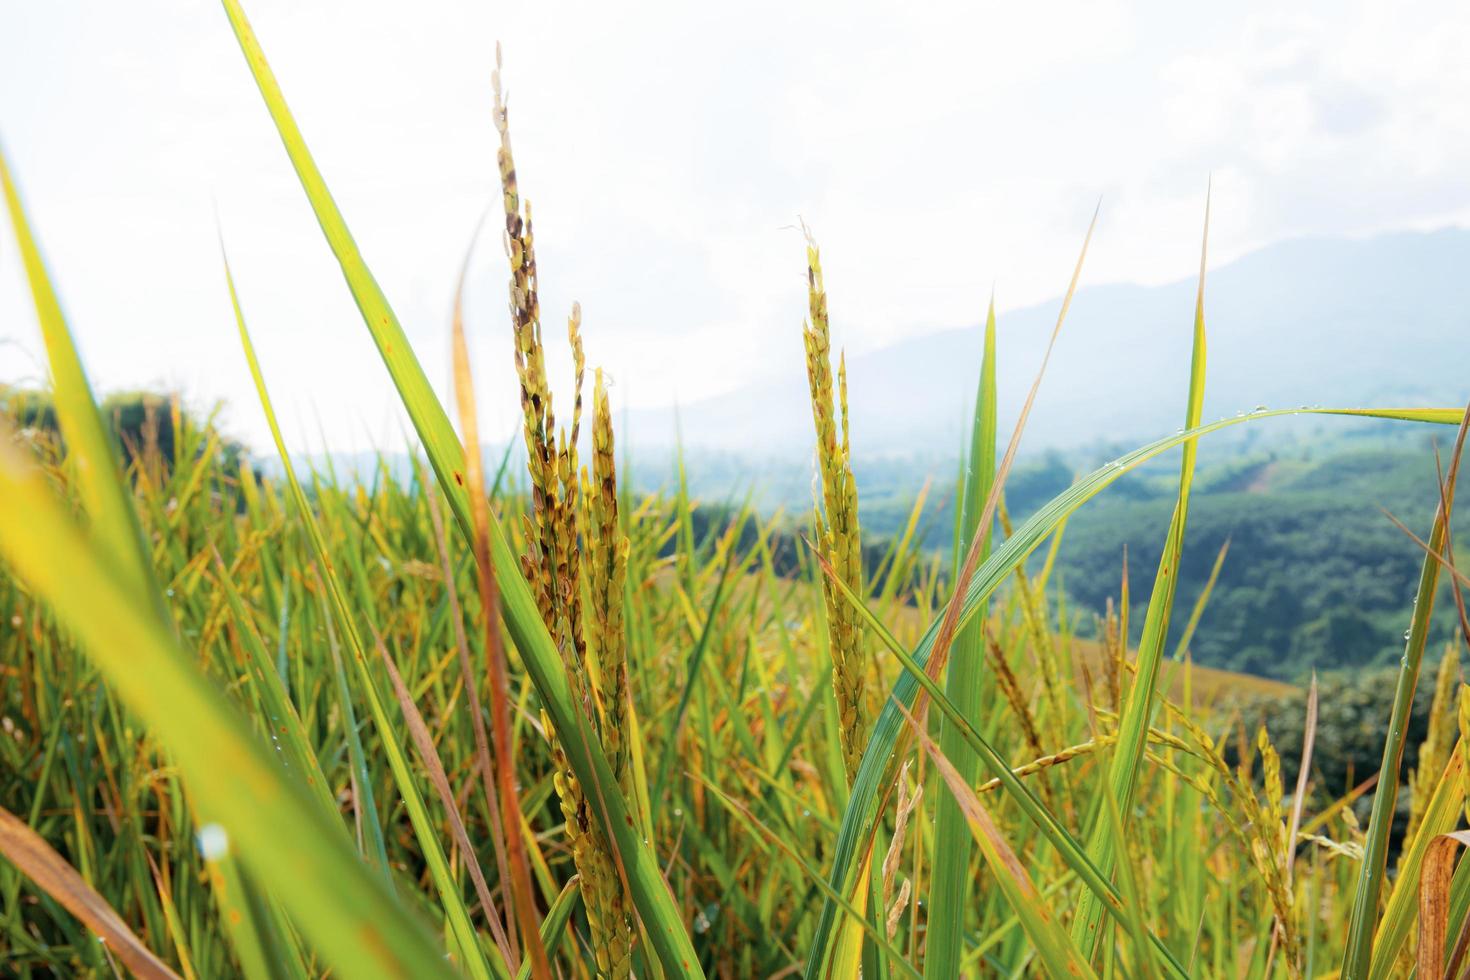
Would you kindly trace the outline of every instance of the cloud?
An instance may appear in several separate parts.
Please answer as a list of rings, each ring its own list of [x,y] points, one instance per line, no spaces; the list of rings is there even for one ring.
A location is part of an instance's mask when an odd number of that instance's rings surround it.
[[[1252,238],[1259,242],[1302,233],[1360,235],[1390,228],[1459,219],[1470,200],[1461,175],[1470,159],[1470,114],[1460,96],[1470,76],[1460,52],[1470,33],[1470,17],[1462,6],[1443,5],[1428,19],[1394,5],[1360,3],[1311,13],[1257,13],[1213,49],[1180,56],[1163,66],[1172,166],[1194,168],[1203,160],[1228,167],[1243,198],[1251,203]]]
[[[978,320],[993,285],[1004,309],[1054,296],[1064,287],[1094,203],[1105,205],[1086,280],[1162,281],[1187,274],[1196,260],[1206,178],[1215,177],[1214,254],[1223,259],[1284,236],[1356,234],[1470,218],[1467,192],[1470,13],[1455,5],[1311,4],[1285,16],[1266,4],[1204,9],[1157,3],[961,4],[558,5],[254,0],[247,7],[301,125],[360,243],[435,381],[446,380],[446,315],[455,274],[475,218],[496,195],[488,77],[495,39],[503,41],[521,188],[534,203],[549,338],[557,339],[571,300],[583,302],[589,356],[619,378],[615,397],[642,406],[728,391],[799,357],[803,218],[822,243],[837,340],[854,350]],[[228,399],[232,426],[259,446],[265,431],[234,341],[214,238],[217,204],[256,339],[278,400],[295,407],[309,437],[351,449],[398,430],[393,394],[221,16],[207,5],[155,0],[130,6],[11,5],[0,19],[0,125],[91,370],[103,389],[157,382],[182,385],[198,400]],[[493,237],[477,252],[471,306],[491,435],[514,427],[502,256]],[[0,246],[0,334],[40,351],[12,251]],[[35,373],[14,346],[0,346],[0,379]]]

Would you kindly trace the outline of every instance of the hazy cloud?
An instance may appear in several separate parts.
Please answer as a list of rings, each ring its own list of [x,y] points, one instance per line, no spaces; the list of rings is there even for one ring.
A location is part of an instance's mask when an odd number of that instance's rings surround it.
[[[994,284],[1003,308],[1043,299],[1063,288],[1093,204],[1103,196],[1103,220],[1087,279],[1158,282],[1187,274],[1196,259],[1206,180],[1215,182],[1214,254],[1223,259],[1279,238],[1464,222],[1470,205],[1463,174],[1470,172],[1470,10],[1459,4],[1251,4],[1206,9],[1167,3],[896,5],[495,4],[256,0],[246,5],[320,165],[434,379],[445,379],[445,319],[455,271],[479,211],[496,195],[488,77],[495,39],[504,41],[515,144],[524,190],[534,203],[548,333],[555,336],[573,299],[583,302],[589,358],[614,373],[619,398],[650,406],[725,391],[801,357],[802,241],[794,225],[805,218],[823,244],[836,333],[855,350],[977,319]],[[215,204],[268,375],[302,437],[350,448],[397,437],[400,423],[388,383],[216,5],[172,0],[128,5],[0,2],[0,127],[93,375],[101,386],[180,384],[196,399],[229,398],[231,427],[259,444],[264,431],[232,331],[215,241]],[[481,242],[470,301],[490,432],[504,432],[514,418],[499,242]],[[40,351],[12,249],[0,242],[0,336]],[[0,379],[34,375],[33,360],[13,344],[0,347]]]

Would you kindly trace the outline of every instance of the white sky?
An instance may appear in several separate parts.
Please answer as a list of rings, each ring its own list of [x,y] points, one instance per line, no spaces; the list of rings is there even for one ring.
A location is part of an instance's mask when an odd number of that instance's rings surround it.
[[[1103,217],[1084,281],[1168,281],[1195,267],[1206,178],[1215,177],[1212,255],[1216,263],[1280,238],[1470,223],[1470,4],[1364,2],[1282,4],[734,4],[596,4],[331,0],[247,0],[247,10],[327,180],[433,379],[447,377],[447,313],[457,266],[479,212],[497,191],[489,77],[495,40],[504,43],[513,136],[523,192],[534,202],[546,332],[558,343],[569,302],[582,301],[589,360],[611,370],[617,398],[642,407],[721,392],[799,361],[803,298],[802,217],[821,241],[837,338],[851,350],[976,321],[994,283],[1002,309],[1052,297],[1063,289],[1094,202],[1103,198]],[[268,438],[234,334],[215,239],[216,204],[256,345],[295,444],[400,447],[393,390],[304,199],[218,5],[207,0],[140,0],[130,3],[0,0],[0,132],[96,386],[175,385],[199,405],[226,398],[228,428],[264,450]],[[489,438],[503,435],[514,417],[504,260],[493,237],[479,248],[470,306]],[[38,379],[41,349],[7,225],[0,237],[0,380]]]

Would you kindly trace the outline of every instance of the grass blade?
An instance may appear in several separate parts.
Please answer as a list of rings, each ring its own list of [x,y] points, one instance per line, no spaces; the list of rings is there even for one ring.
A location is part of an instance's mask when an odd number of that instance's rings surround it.
[[[1299,415],[1337,415],[1440,424],[1458,424],[1466,413],[1460,408],[1383,408],[1379,409],[1278,409],[1218,420],[1152,442],[1107,463],[1075,482],[1072,486],[1041,507],[981,564],[965,593],[960,626],[964,624],[1012,571],[1072,514],[1122,476],[1167,451],[1190,441],[1240,425]],[[922,685],[913,671],[906,671],[895,682],[890,699],[876,721],[846,807],[834,849],[829,883],[836,891],[854,875],[856,849],[874,819],[880,784],[900,735],[902,721],[899,706],[911,706]],[[916,670],[922,673],[934,647],[940,624],[933,623],[909,653]],[[831,918],[825,911],[815,941],[823,945],[830,940]],[[936,685],[929,696],[941,690]]]
[[[107,902],[38,834],[23,821],[0,807],[0,854],[16,866],[39,888],[54,899],[86,925],[130,971],[144,980],[178,980],[178,976],[140,941]]]
[[[1317,730],[1319,709],[1317,676],[1314,670],[1311,678],[1307,697],[1306,716],[1303,728],[1304,738],[1298,769],[1298,776],[1293,797],[1293,806],[1287,836],[1288,846],[1294,854],[1304,809]],[[1294,873],[1295,861],[1290,861],[1286,866],[1287,880],[1289,885]]]
[[[930,758],[961,809],[972,834],[993,874],[995,880],[1045,964],[1049,977],[1095,977],[1094,972],[1081,952],[1051,913],[1026,871],[974,791],[923,730],[922,726],[905,710],[905,716],[914,735]]]
[[[618,854],[644,928],[665,970],[677,976],[702,976],[696,953],[651,849],[642,839],[600,746],[570,694],[564,668],[505,535],[491,515],[490,546],[504,619],[538,693],[557,730],[566,734],[565,745],[569,762],[584,786],[600,788],[590,797]],[[287,106],[282,93],[237,0],[221,0],[263,98],[367,326],[385,362],[467,542],[473,542],[473,526],[464,478],[464,452],[445,412],[434,393],[389,303],[363,260]]]
[[[565,885],[549,909],[541,924],[539,935],[540,942],[549,955],[558,948],[566,932],[567,925],[581,895],[580,880],[574,875]],[[533,962],[530,957],[522,961],[515,980],[530,980]]]
[[[1367,975],[1377,980],[1394,976],[1401,951],[1415,930],[1415,918],[1419,910],[1420,884],[1425,861],[1436,838],[1455,829],[1464,810],[1466,798],[1465,781],[1467,777],[1463,744],[1458,744],[1439,779],[1414,838],[1405,845],[1395,870],[1393,885],[1373,939],[1372,955]]]
[[[380,733],[384,753],[437,890],[443,911],[467,966],[474,978],[488,978],[493,969],[484,956],[458,886],[451,874],[447,860],[374,678],[368,667],[367,652],[335,568],[330,549],[291,462],[247,328],[227,261],[224,269],[239,336],[263,411],[275,442],[297,511],[316,559],[331,615],[347,639],[351,663],[374,723]],[[507,972],[502,963],[496,973]]]
[[[1100,202],[1093,215],[1066,293],[1041,361],[1020,412],[1007,447],[985,499],[985,503],[976,522],[977,528],[989,528],[993,523],[1004,483],[1019,447],[1020,440],[1075,293],[1100,211]],[[964,561],[957,574],[952,594],[926,652],[924,669],[935,676],[944,669],[953,641],[964,620],[975,612],[983,597],[978,597],[973,605],[968,604],[969,591],[988,538],[988,534],[977,534],[972,538]],[[812,980],[828,956],[831,905],[826,904],[818,924],[818,940],[811,950],[806,970],[808,980]],[[873,746],[871,738],[854,778],[847,808],[851,809],[859,777],[867,763],[866,754]],[[919,695],[918,717],[927,718],[923,693]],[[884,767],[893,753],[893,745],[888,745],[881,754]],[[892,735],[895,743],[901,730],[893,719]],[[828,578],[835,583],[841,578],[829,574]],[[842,842],[839,837],[839,859],[842,854]]]
[[[0,511],[27,514],[27,520],[0,523],[0,554],[71,629],[118,694],[172,752],[203,812],[220,815],[231,843],[262,881],[274,883],[296,922],[342,973],[364,977],[447,976],[439,949],[344,845],[339,829],[327,823],[305,790],[285,780],[279,767],[220,692],[197,669],[155,617],[139,608],[135,588],[120,582],[111,562],[87,542],[51,495],[40,473],[17,453],[7,435],[0,438]]]
[[[104,544],[105,554],[147,600],[165,624],[170,621],[156,582],[141,528],[126,485],[120,474],[117,458],[38,247],[34,239],[4,153],[0,149],[0,180],[45,344],[57,415],[70,454],[75,460],[81,494],[94,533]]]
[[[916,980],[922,976],[882,934],[869,918],[864,910],[839,893],[832,891],[817,869],[813,868],[781,835],[758,819],[749,809],[707,780],[696,776],[704,787],[710,791],[720,803],[798,866],[842,911],[845,917],[887,956],[888,963]],[[856,976],[857,952],[855,948],[845,970],[834,970],[831,975],[835,977]],[[865,884],[860,894],[867,895],[867,889]]]
[[[233,855],[226,852],[205,859],[205,867],[215,899],[219,904],[225,926],[238,957],[242,975],[248,980],[304,980],[307,972],[296,951],[283,942],[276,927],[284,917],[278,906],[265,900]]]
[[[1365,844],[1364,856],[1357,882],[1344,952],[1342,980],[1360,980],[1369,975],[1374,956],[1374,936],[1379,900],[1386,872],[1390,832],[1397,796],[1400,770],[1408,732],[1408,722],[1426,641],[1441,566],[1436,558],[1445,548],[1456,479],[1470,418],[1470,405],[1462,413],[1460,427],[1429,538],[1398,678]]]
[[[496,787],[497,770],[492,760],[477,683],[471,661],[463,614],[455,584],[455,573],[436,487],[429,482],[421,462],[415,458],[415,472],[427,501],[435,547],[439,557],[451,622],[475,745],[475,759],[485,798],[498,874],[502,881],[511,881],[505,824]],[[507,958],[508,964],[519,961],[520,949],[516,931],[512,930],[508,935],[510,954]],[[508,910],[510,918],[515,916],[513,904]],[[514,902],[508,893],[507,900]]]
[[[1470,845],[1470,830],[1437,835],[1429,844],[1423,863],[1419,893],[1418,962],[1417,980],[1442,980],[1445,976],[1445,947],[1448,931],[1450,908],[1450,886],[1458,850],[1463,845]]]
[[[1123,899],[1116,887],[1103,876],[1087,856],[1082,846],[1019,778],[1000,754],[957,709],[932,678],[902,647],[887,629],[844,584],[838,583],[845,597],[857,607],[867,624],[899,661],[908,678],[912,678],[964,738],[968,747],[977,755],[996,780],[1090,890],[1103,900],[1105,909],[1121,921],[1133,912],[1125,908]],[[1173,976],[1184,977],[1186,973],[1157,936],[1150,936],[1150,940],[1163,957]],[[893,705],[907,718],[907,710],[895,700]]]
[[[465,439],[468,486],[471,496],[474,533],[472,548],[477,570],[477,580],[485,625],[485,643],[490,675],[492,723],[494,729],[496,787],[502,828],[518,828],[522,821],[517,790],[510,718],[511,704],[506,653],[501,641],[497,611],[497,582],[490,562],[488,540],[490,513],[478,436],[478,420],[462,313],[464,271],[463,267],[455,297],[452,325],[452,345],[455,391]],[[539,980],[551,980],[549,959],[538,932],[530,872],[524,841],[519,833],[510,832],[503,841],[510,870],[508,889],[532,975]]]
[[[946,793],[936,804],[934,848],[946,858],[936,863],[929,893],[930,916],[926,933],[924,969],[927,980],[958,976],[961,954],[973,828],[957,799]],[[985,323],[982,362],[972,423],[962,511],[961,547],[967,550],[977,534],[981,535],[980,561],[989,556],[990,527],[980,527],[981,511],[995,481],[997,414],[995,334],[995,305],[992,297]],[[981,709],[981,683],[984,654],[983,622],[986,615],[982,606],[977,618],[957,634],[946,677],[945,692],[957,711],[967,717],[977,717]],[[940,723],[939,748],[966,787],[974,785],[980,774],[980,760],[947,716]]]
[[[319,804],[323,813],[334,818],[338,816],[338,810],[330,794],[330,787],[277,671],[271,663],[263,642],[244,608],[244,604],[234,583],[233,570],[226,567],[216,550],[213,555],[218,572],[215,578],[231,610],[240,624],[251,677],[266,713],[266,721],[284,747],[286,758],[301,771],[301,780]]]
[[[434,745],[433,738],[409,690],[386,648],[379,639],[376,645],[413,743],[428,774],[430,782],[446,813],[455,843],[463,856],[463,860],[494,936],[509,969],[514,971],[518,965],[509,948],[509,944],[500,925],[499,912],[479,864],[473,844],[470,840],[442,762]]]
[[[1163,658],[1179,575],[1197,450],[1196,441],[1184,442],[1176,503],[1154,581],[1137,656],[1136,682],[1131,686],[1119,723],[1119,740],[1109,767],[1108,788],[1117,804],[1125,830],[1146,746],[1148,728],[1153,714],[1158,674]],[[1192,354],[1184,429],[1194,429],[1200,422],[1205,384],[1206,342],[1204,319],[1204,293],[1210,204],[1207,200],[1193,328]],[[1093,893],[1082,896],[1071,933],[1081,947],[1093,952],[1099,941],[1102,909]],[[1112,874],[1117,856],[1116,836],[1101,818],[1095,824],[1088,843],[1088,854],[1106,877]]]

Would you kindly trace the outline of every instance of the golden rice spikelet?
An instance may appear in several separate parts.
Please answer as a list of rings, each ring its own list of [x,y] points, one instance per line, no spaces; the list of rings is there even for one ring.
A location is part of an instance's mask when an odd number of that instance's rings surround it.
[[[1465,772],[1470,773],[1470,685],[1462,684],[1459,689],[1458,712],[1459,734],[1460,738],[1459,743],[1465,765]],[[1466,793],[1466,818],[1470,821],[1470,793]]]
[[[566,433],[561,432],[556,456],[559,507],[554,511],[556,552],[554,583],[556,588],[555,607],[565,621],[559,634],[563,642],[562,654],[568,673],[573,695],[580,700],[589,723],[600,733],[601,722],[594,708],[592,688],[587,669],[587,651],[583,620],[580,557],[580,486],[575,473],[576,457],[575,446],[569,443]]]
[[[898,785],[898,798],[893,835],[882,865],[882,905],[886,912],[885,918],[886,934],[890,941],[895,937],[902,914],[906,909],[912,893],[912,881],[904,877],[895,894],[895,884],[905,842],[907,824],[911,814],[917,807],[923,795],[922,782],[910,791],[908,779],[909,763],[906,762],[899,776]]]
[[[582,387],[585,370],[585,361],[580,333],[581,314],[580,305],[574,303],[568,322],[568,337],[574,364],[573,415],[570,433],[561,433],[557,457],[558,490],[562,506],[558,511],[558,541],[557,584],[561,594],[559,598],[568,618],[570,640],[572,647],[569,669],[575,677],[574,693],[580,695],[587,717],[596,729],[600,728],[600,720],[593,706],[593,696],[586,668],[587,650],[583,620],[580,557],[582,536],[579,473],[577,450],[582,410]]]
[[[1066,747],[1056,752],[1040,756],[1032,761],[1021,766],[1012,768],[1011,773],[1018,777],[1024,777],[1039,773],[1049,768],[1060,765],[1082,756],[1088,755],[1105,746],[1115,744],[1118,737],[1114,734],[1107,734],[1078,744]],[[1001,778],[993,778],[981,784],[976,790],[977,794],[993,792],[1001,788],[1003,784]]]
[[[509,302],[514,336],[514,358],[519,384],[532,506],[526,521],[527,553],[520,558],[543,619],[563,659],[573,697],[581,703],[590,730],[601,739],[604,728],[587,668],[587,648],[582,608],[582,506],[577,453],[585,362],[580,335],[581,310],[575,304],[568,321],[568,335],[576,371],[571,433],[557,431],[542,341],[530,204],[520,200],[499,74],[499,49],[493,78],[495,124],[501,139],[497,157],[503,192],[506,248],[510,266]],[[598,977],[617,980],[630,976],[632,940],[631,904],[604,831],[597,823],[585,791],[570,768],[562,743],[547,714],[541,715],[556,767],[554,780],[586,906]],[[598,791],[617,792],[617,786]]]
[[[626,737],[627,687],[626,639],[624,633],[623,603],[630,544],[619,525],[619,518],[613,434],[609,401],[601,369],[595,374],[592,433],[593,463],[592,476],[585,495],[588,502],[588,579],[593,610],[592,617],[593,650],[600,673],[600,699],[603,715],[602,739],[609,762],[621,784],[625,781],[628,757]]]
[[[1457,732],[1455,696],[1459,678],[1457,645],[1448,645],[1439,666],[1430,710],[1427,735],[1420,748],[1416,767],[1410,777],[1410,811],[1406,840],[1412,840],[1422,820],[1429,801],[1453,750]]]
[[[1126,651],[1126,643],[1119,633],[1119,618],[1114,611],[1112,598],[1108,596],[1105,617],[1104,640],[1101,653],[1106,679],[1106,689],[1111,709],[1117,710],[1121,702],[1122,681],[1120,665],[1124,655],[1119,651]]]
[[[1284,821],[1283,799],[1284,795],[1279,756],[1271,742],[1266,727],[1261,725],[1257,734],[1257,744],[1262,757],[1262,767],[1264,788],[1268,806],[1267,817],[1273,826]]]
[[[1243,765],[1239,774],[1240,803],[1252,832],[1251,849],[1252,860],[1265,886],[1275,916],[1277,936],[1289,977],[1295,978],[1301,975],[1294,911],[1294,896],[1286,877],[1286,863],[1291,860],[1292,848],[1287,839],[1280,760],[1264,726],[1257,733],[1257,747],[1260,753],[1266,803],[1263,807],[1251,791],[1249,772]]]
[[[582,395],[585,370],[585,359],[580,330],[581,324],[581,309],[579,303],[574,302],[568,320],[568,339],[573,358],[574,374],[574,403],[570,442],[574,449],[578,442],[583,405]]]
[[[580,648],[580,591],[571,560],[577,549],[575,459],[575,442],[569,447],[565,435],[558,441],[551,394],[547,378],[541,332],[530,205],[521,203],[502,93],[497,50],[497,69],[493,75],[495,125],[502,141],[496,153],[503,191],[506,247],[510,265],[509,301],[514,337],[514,356],[523,413],[523,428],[533,509],[527,520],[528,554],[522,558],[544,619],[567,664],[574,688],[579,686],[582,670],[574,655]],[[569,322],[569,334],[581,376],[580,309],[575,306]],[[574,418],[574,435],[580,412],[580,388]]]
[[[987,652],[1001,690],[1016,716],[1026,742],[1038,755],[1042,753],[1041,739],[1027,698],[1002,646],[991,631],[987,629],[985,636]]]
[[[528,574],[544,620],[555,630],[555,535],[557,502],[553,404],[546,375],[541,338],[537,276],[529,202],[525,206],[523,215],[508,127],[508,117],[502,98],[497,50],[497,68],[492,77],[495,103],[494,120],[500,139],[497,160],[503,191],[504,242],[510,266],[509,301],[514,337],[514,358],[523,413],[523,428],[531,486],[532,512],[528,540],[535,543],[530,565],[536,574]]]
[[[1045,755],[1036,721],[1028,701],[1001,645],[992,632],[987,628],[985,632],[985,647],[995,671],[997,680],[1019,723],[1024,739],[1033,752],[1039,756]],[[1041,793],[1048,806],[1053,805],[1054,799],[1049,782],[1043,776],[1040,780]]]
[[[855,595],[863,595],[863,573],[855,480],[851,471],[845,358],[839,358],[837,410],[834,405],[828,313],[818,249],[809,236],[807,250],[809,297],[809,318],[803,333],[825,513],[816,514],[817,546],[836,575]],[[866,701],[867,667],[864,652],[864,629],[859,616],[838,588],[822,576],[844,762],[849,781],[856,772],[866,741],[869,722]],[[836,411],[841,410],[840,438]]]
[[[591,933],[591,943],[599,977],[609,980],[622,980],[631,974],[632,924],[629,916],[630,904],[625,895],[622,880],[602,830],[595,822],[581,786],[571,767],[548,716],[542,711],[542,721],[551,742],[553,761],[556,767],[553,779],[574,861],[579,875]]]

